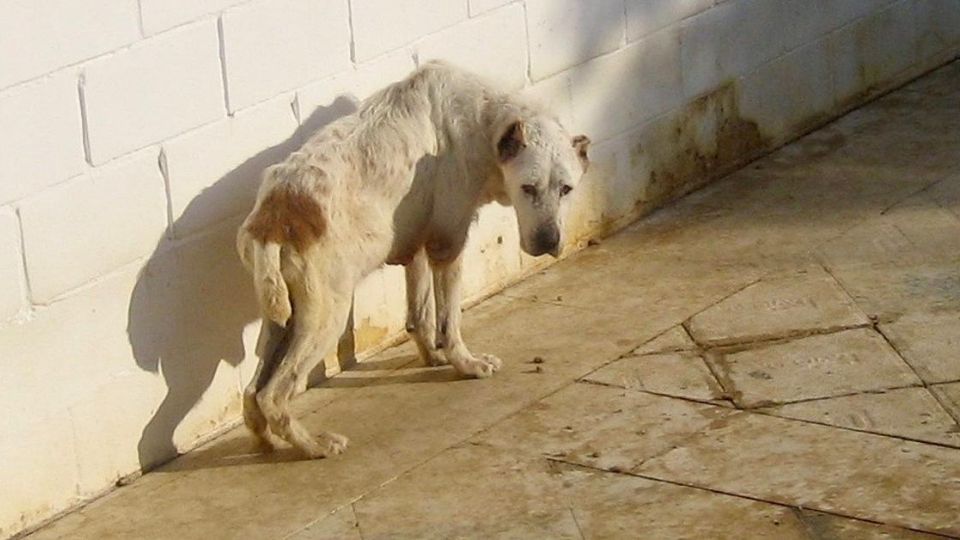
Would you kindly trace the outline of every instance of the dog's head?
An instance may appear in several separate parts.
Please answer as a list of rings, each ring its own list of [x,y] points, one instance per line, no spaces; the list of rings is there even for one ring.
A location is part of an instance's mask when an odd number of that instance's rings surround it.
[[[557,121],[540,116],[527,119],[512,119],[497,131],[495,143],[497,159],[503,176],[506,193],[517,214],[521,248],[530,255],[537,256],[548,253],[555,257],[559,256],[563,243],[563,218],[570,199],[587,168],[589,162],[587,153],[590,141],[585,135],[570,137]]]

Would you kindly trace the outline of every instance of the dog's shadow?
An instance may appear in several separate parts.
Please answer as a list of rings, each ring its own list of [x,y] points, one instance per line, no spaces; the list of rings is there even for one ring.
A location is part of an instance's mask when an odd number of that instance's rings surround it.
[[[221,361],[237,366],[246,356],[243,338],[244,328],[259,317],[249,277],[236,256],[235,231],[243,215],[235,216],[184,239],[178,238],[180,231],[211,220],[225,201],[239,201],[246,210],[252,207],[263,168],[279,161],[302,144],[315,130],[356,110],[357,100],[341,95],[328,106],[317,108],[288,139],[249,158],[195,197],[162,238],[140,272],[129,302],[127,333],[139,369],[162,375],[168,389],[165,397],[143,430],[138,446],[140,464],[143,470],[148,470],[178,455],[174,439],[176,429],[212,384]],[[216,383],[236,389],[239,381],[232,379]]]

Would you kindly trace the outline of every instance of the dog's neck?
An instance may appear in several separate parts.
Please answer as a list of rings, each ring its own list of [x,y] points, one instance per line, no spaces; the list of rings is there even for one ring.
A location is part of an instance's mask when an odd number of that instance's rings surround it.
[[[381,90],[365,101],[358,113],[361,117],[375,120],[364,125],[376,128],[377,146],[387,151],[400,152],[408,163],[418,163],[425,158],[464,160],[468,173],[461,188],[470,192],[480,204],[496,200],[504,204],[509,204],[496,151],[496,141],[508,126],[517,119],[534,116],[537,112],[511,95],[501,91],[472,75],[438,62],[429,62],[408,77]]]

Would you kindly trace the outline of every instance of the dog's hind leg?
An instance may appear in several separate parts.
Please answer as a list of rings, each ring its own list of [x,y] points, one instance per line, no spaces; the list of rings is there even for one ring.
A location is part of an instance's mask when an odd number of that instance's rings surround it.
[[[262,323],[260,333],[256,347],[256,353],[259,359],[256,371],[244,391],[243,412],[245,424],[255,437],[259,448],[264,451],[272,450],[273,445],[270,439],[268,423],[257,401],[257,394],[267,383],[284,353],[283,348],[283,341],[287,334],[286,330],[275,323],[266,319]]]
[[[427,365],[436,366],[448,363],[442,351],[437,348],[436,340],[437,336],[435,302],[433,280],[429,263],[425,250],[420,249],[405,267],[407,308],[406,331],[411,334],[418,348],[420,356]]]
[[[317,297],[306,300],[294,301],[294,322],[286,352],[266,384],[256,397],[272,432],[285,440],[313,459],[341,453],[346,447],[347,439],[341,435],[326,432],[320,433],[318,438],[314,438],[299,422],[290,416],[289,405],[297,390],[299,378],[306,376],[327,354],[334,350],[343,331],[350,311],[350,295],[337,295],[331,290],[313,291],[309,294]]]
[[[437,307],[438,331],[437,346],[443,349],[446,359],[462,374],[479,378],[489,377],[501,367],[502,363],[499,358],[486,354],[476,357],[468,349],[463,340],[460,329],[462,314],[461,305],[462,301],[461,280],[463,252],[448,262],[432,262],[432,266]]]

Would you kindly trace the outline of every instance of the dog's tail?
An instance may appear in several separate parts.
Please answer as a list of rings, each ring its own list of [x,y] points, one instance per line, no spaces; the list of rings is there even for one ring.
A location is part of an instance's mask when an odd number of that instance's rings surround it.
[[[288,289],[281,272],[280,257],[281,244],[275,243],[263,244],[259,242],[254,242],[254,260],[253,271],[255,283],[255,288],[261,309],[266,317],[281,326],[285,326],[292,314],[292,306],[290,302]]]
[[[252,271],[254,280],[254,287],[261,310],[265,317],[279,325],[285,327],[292,314],[292,306],[290,300],[288,288],[281,271],[281,244],[273,242],[263,242],[254,238],[241,228],[238,238],[238,250],[245,265]]]

